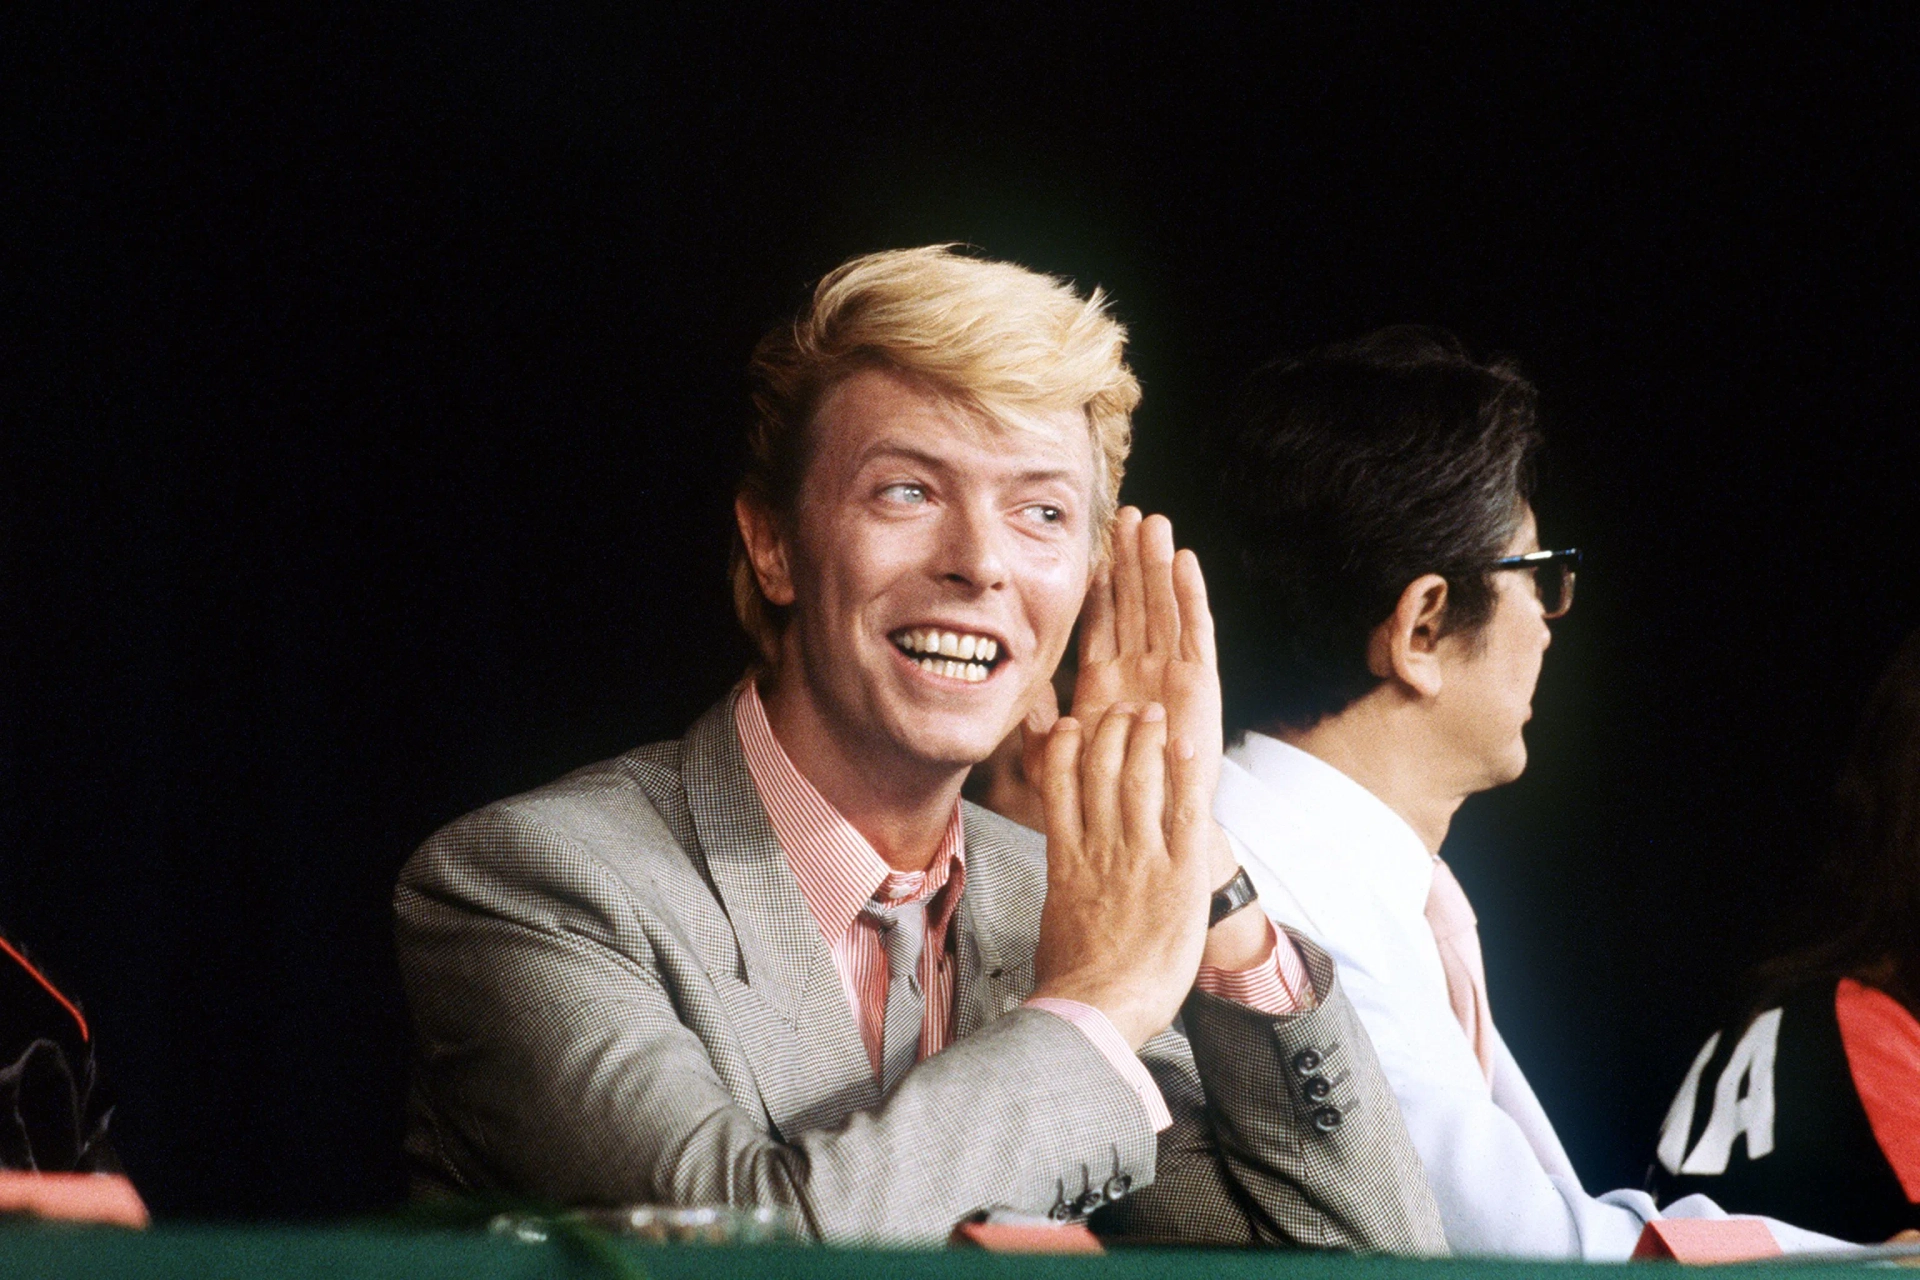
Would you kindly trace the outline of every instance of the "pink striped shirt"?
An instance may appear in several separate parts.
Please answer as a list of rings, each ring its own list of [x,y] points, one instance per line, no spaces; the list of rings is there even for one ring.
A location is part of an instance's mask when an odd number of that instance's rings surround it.
[[[743,683],[735,705],[735,720],[747,766],[781,848],[829,948],[876,1073],[880,1074],[888,977],[887,961],[878,926],[860,912],[872,898],[885,903],[928,902],[925,942],[919,963],[925,1000],[918,1058],[942,1051],[952,1039],[953,958],[947,942],[948,926],[964,886],[963,831],[959,807],[955,808],[932,862],[924,872],[894,871],[868,842],[801,774],[776,741],[752,680]]]
[[[919,968],[925,998],[918,1057],[923,1058],[945,1049],[952,1039],[954,965],[948,928],[965,884],[963,825],[957,803],[929,868],[919,872],[895,871],[799,771],[775,738],[754,682],[742,682],[733,711],[745,761],[782,851],[828,946],[876,1074],[880,1075],[889,971],[878,927],[860,911],[869,902],[927,901],[927,932]],[[1311,1006],[1315,995],[1301,958],[1290,942],[1282,947],[1270,924],[1270,956],[1248,969],[1231,971],[1203,965],[1195,983],[1200,989],[1265,1012],[1286,1013]],[[1035,998],[1027,1005],[1060,1016],[1081,1030],[1138,1094],[1157,1131],[1172,1121],[1153,1078],[1104,1014],[1092,1006],[1065,999]]]

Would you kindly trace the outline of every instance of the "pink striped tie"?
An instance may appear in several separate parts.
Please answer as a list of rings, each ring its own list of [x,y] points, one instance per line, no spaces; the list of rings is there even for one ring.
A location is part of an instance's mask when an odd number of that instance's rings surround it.
[[[1477,931],[1477,919],[1459,883],[1444,861],[1436,857],[1433,861],[1433,878],[1424,913],[1434,935],[1446,982],[1450,1006],[1490,1084],[1493,1076],[1493,1034],[1483,959]]]

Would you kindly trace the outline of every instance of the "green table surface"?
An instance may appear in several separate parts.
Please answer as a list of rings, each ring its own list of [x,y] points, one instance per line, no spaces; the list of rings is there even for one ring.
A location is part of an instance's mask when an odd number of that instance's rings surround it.
[[[538,1277],[646,1277],[650,1280],[813,1280],[923,1278],[927,1280],[1078,1280],[1081,1276],[1136,1280],[1271,1280],[1286,1277],[1332,1280],[1446,1280],[1453,1278],[1592,1275],[1593,1266],[1464,1259],[1425,1261],[1318,1254],[1122,1248],[1100,1257],[1024,1257],[965,1251],[893,1252],[798,1246],[733,1247],[605,1245],[601,1252],[574,1242],[527,1244],[482,1233],[357,1227],[162,1226],[145,1232],[18,1224],[0,1226],[0,1277],[101,1280],[124,1277],[196,1280],[267,1276],[282,1280],[515,1280]],[[1761,1264],[1713,1269],[1714,1278],[1861,1275],[1858,1266]]]

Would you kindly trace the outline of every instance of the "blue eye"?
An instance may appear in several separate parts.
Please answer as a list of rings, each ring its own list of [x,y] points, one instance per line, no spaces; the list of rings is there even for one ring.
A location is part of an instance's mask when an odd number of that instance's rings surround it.
[[[887,486],[881,492],[881,496],[888,500],[913,505],[923,503],[926,499],[926,489],[921,485],[909,483],[900,483]]]
[[[1029,518],[1043,524],[1056,525],[1062,522],[1066,516],[1064,510],[1060,507],[1049,504],[1035,504],[1024,509]]]

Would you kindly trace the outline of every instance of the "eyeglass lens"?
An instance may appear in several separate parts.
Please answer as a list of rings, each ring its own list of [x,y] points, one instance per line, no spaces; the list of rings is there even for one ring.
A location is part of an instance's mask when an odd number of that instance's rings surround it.
[[[1546,619],[1555,619],[1565,615],[1571,607],[1574,592],[1575,574],[1573,567],[1565,562],[1555,562],[1537,568],[1533,574],[1542,605],[1543,615]]]

